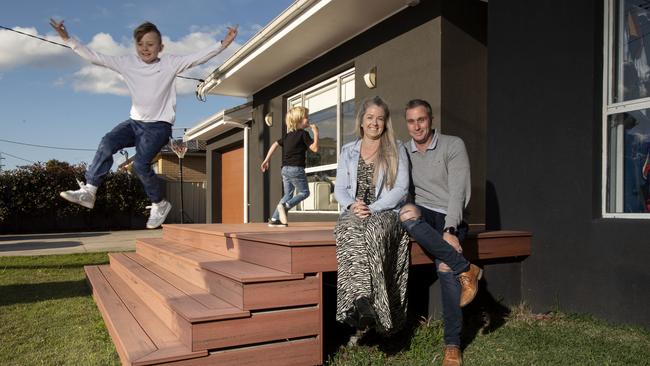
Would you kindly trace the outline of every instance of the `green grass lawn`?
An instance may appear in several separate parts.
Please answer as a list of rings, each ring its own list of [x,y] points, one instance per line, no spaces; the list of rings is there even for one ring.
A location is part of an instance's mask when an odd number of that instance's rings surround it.
[[[0,257],[0,365],[119,365],[119,359],[85,281],[83,265],[107,263],[106,253],[84,254],[31,257]],[[478,312],[465,323],[471,331],[464,354],[467,365],[650,365],[650,332],[637,328],[613,325],[585,316],[554,313],[541,315],[532,313],[523,306],[511,310],[509,315],[496,321],[486,321],[485,315]],[[326,361],[330,365],[437,365],[441,364],[442,324],[438,321],[426,321],[419,324],[407,333],[390,339],[382,339],[369,334],[357,347],[341,348]]]
[[[0,365],[120,365],[119,359],[86,283],[83,265],[108,263],[106,252],[89,254],[23,257],[0,257]]]

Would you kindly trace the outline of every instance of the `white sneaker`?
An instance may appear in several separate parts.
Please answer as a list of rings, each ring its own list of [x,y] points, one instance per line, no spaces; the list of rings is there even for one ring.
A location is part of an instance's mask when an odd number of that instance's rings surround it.
[[[91,185],[87,185],[82,182],[77,180],[80,189],[76,190],[71,190],[60,192],[60,196],[68,201],[82,206],[91,209],[94,207],[96,196],[96,190],[97,188]]]
[[[146,206],[146,208],[151,209],[150,215],[146,225],[147,229],[154,229],[160,227],[164,222],[170,211],[172,207],[171,203],[165,200],[163,200],[158,203],[154,203],[150,206]]]
[[[288,222],[287,218],[287,214],[286,209],[283,203],[279,203],[277,206],[277,210],[279,215],[279,219],[282,224],[286,225]]]

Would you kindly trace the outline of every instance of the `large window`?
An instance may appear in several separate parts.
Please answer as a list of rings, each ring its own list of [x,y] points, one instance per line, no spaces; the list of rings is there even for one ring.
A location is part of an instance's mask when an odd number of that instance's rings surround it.
[[[606,0],[605,33],[605,43],[603,119],[603,213],[604,217],[650,218],[650,0]]]
[[[355,95],[354,76],[354,68],[316,85],[288,98],[287,107],[303,106],[309,109],[309,115],[310,123],[319,126],[319,153],[313,153],[308,150],[306,170],[311,194],[308,198],[295,208],[296,211],[315,212],[339,211],[338,204],[334,198],[333,191],[335,180],[337,162],[341,146],[355,138],[355,108],[354,99]]]

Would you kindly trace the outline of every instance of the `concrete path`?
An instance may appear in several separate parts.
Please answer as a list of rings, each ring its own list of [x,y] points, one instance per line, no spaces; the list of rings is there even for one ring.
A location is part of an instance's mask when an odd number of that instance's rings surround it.
[[[162,236],[162,229],[155,230],[135,230],[90,232],[31,234],[9,235],[0,235],[0,256],[16,256],[60,254],[135,250],[135,238],[158,238]]]

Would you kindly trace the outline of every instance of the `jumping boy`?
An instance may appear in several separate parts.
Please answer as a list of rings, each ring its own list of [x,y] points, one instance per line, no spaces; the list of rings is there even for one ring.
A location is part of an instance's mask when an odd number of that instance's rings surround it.
[[[97,189],[112,166],[113,162],[113,154],[125,147],[136,147],[134,169],[142,183],[146,193],[152,202],[150,215],[146,225],[150,230],[161,226],[171,209],[171,203],[164,199],[160,182],[150,166],[151,161],[164,145],[168,143],[175,117],[176,97],[175,80],[177,75],[187,69],[204,63],[217,55],[230,45],[237,33],[236,27],[230,28],[222,43],[185,56],[169,55],[158,57],[163,48],[161,34],[154,24],[146,22],[137,27],[134,32],[136,55],[110,56],[99,53],[81,44],[78,40],[70,38],[62,20],[58,22],[51,18],[50,24],[63,40],[79,56],[96,65],[106,67],[120,74],[124,79],[132,98],[132,104],[129,119],[119,124],[102,138],[94,158],[86,173],[86,183],[78,181],[80,188],[59,193],[64,199],[88,208],[93,208]]]
[[[281,174],[283,182],[284,194],[268,222],[268,226],[275,227],[288,226],[287,211],[310,195],[305,170],[306,152],[307,148],[313,152],[318,152],[318,129],[316,125],[310,125],[308,118],[308,109],[303,107],[293,107],[287,112],[286,119],[287,135],[273,143],[261,165],[262,173],[268,169],[270,158],[279,145],[283,147],[283,157]],[[309,127],[313,130],[313,139],[305,129]]]

